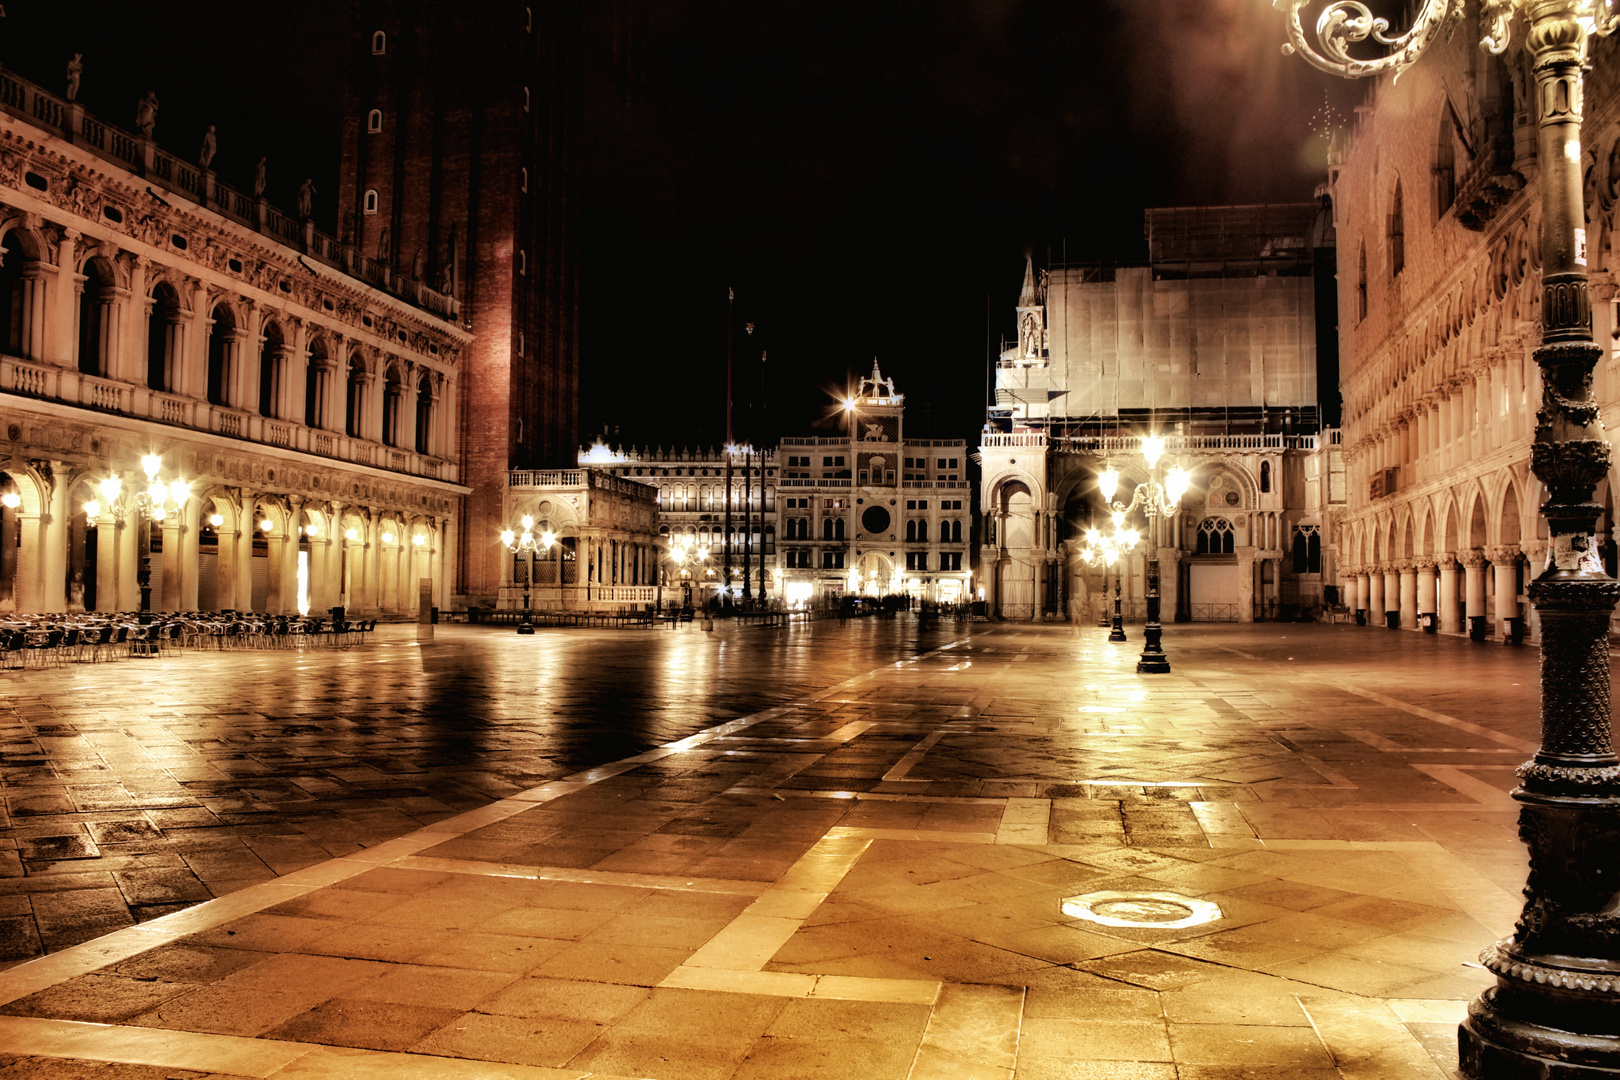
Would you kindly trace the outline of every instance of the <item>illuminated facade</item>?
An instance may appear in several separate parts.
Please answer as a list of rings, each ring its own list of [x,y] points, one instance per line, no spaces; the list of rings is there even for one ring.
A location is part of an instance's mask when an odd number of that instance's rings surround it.
[[[1538,636],[1537,617],[1525,597],[1525,584],[1547,566],[1546,526],[1536,513],[1545,493],[1528,466],[1541,385],[1533,350],[1540,340],[1539,189],[1531,74],[1520,34],[1499,58],[1480,51],[1472,12],[1465,26],[1399,79],[1368,80],[1368,100],[1330,168],[1340,248],[1339,290],[1344,360],[1344,443],[1349,495],[1338,562],[1346,591],[1374,622],[1412,626],[1431,613],[1442,629],[1493,637]],[[1615,208],[1620,199],[1620,88],[1614,39],[1596,41],[1584,122],[1585,227],[1594,337],[1606,350],[1592,377],[1601,417],[1611,432],[1620,421],[1620,365]],[[1615,573],[1612,477],[1597,488],[1600,548],[1608,573]]]
[[[452,299],[382,265],[297,219],[219,183],[211,171],[162,152],[148,137],[120,130],[10,73],[0,73],[0,393],[5,458],[0,467],[0,611],[137,610],[146,566],[151,610],[321,611],[340,604],[357,613],[416,612],[420,579],[431,579],[434,603],[445,603],[445,567],[456,551],[455,514],[464,494],[457,459],[461,353],[468,343]],[[161,457],[158,480],[187,482],[164,512],[138,507],[147,455]]]
[[[670,538],[688,537],[711,553],[703,581],[722,581],[729,535],[732,588],[741,596],[745,561],[749,571],[749,595],[794,604],[819,603],[846,596],[909,595],[920,601],[952,603],[969,598],[972,497],[966,441],[904,438],[904,397],[875,365],[845,404],[846,435],[834,437],[783,438],[776,447],[734,456],[732,463],[730,533],[726,529],[726,463],[724,450],[615,450],[599,443],[583,452],[579,461],[657,488],[662,534]],[[681,571],[666,566],[666,580],[680,580]]]
[[[1107,522],[1096,476],[1112,466],[1121,472],[1124,500],[1146,477],[1138,451],[1142,435],[1163,434],[1170,458],[1192,472],[1192,487],[1156,538],[1165,618],[1236,622],[1301,615],[1335,602],[1332,544],[1335,509],[1345,497],[1337,442],[1333,323],[1331,305],[1332,232],[1323,207],[1314,204],[1150,210],[1147,215],[1148,263],[1134,266],[1083,265],[1059,267],[1040,277],[1028,264],[1015,313],[1016,338],[996,361],[996,394],[979,450],[984,533],[979,584],[992,614],[1006,619],[1098,619],[1104,575],[1078,557],[1084,528]],[[1128,558],[1123,586],[1127,611],[1142,612],[1146,548]]]

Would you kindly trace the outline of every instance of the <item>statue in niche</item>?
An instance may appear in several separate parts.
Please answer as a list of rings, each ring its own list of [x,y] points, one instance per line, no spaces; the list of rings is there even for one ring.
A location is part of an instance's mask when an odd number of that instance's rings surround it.
[[[136,121],[137,128],[142,138],[152,139],[156,117],[159,107],[159,101],[155,90],[149,90],[145,96],[137,103]]]
[[[418,247],[413,258],[411,277],[419,283],[424,279],[426,271],[426,254],[425,249]]]
[[[306,178],[300,186],[297,195],[297,214],[300,220],[306,220],[311,217],[313,208],[313,200],[317,190],[311,178]]]
[[[217,152],[216,126],[211,124],[207,128],[203,136],[199,157],[199,165],[205,170],[211,168],[211,163]]]
[[[256,165],[253,183],[253,195],[257,198],[263,198],[267,185],[267,157],[261,157]]]
[[[68,62],[66,68],[66,100],[71,103],[76,101],[81,81],[83,68],[82,59],[82,53],[75,53]]]
[[[1040,352],[1040,333],[1037,320],[1033,313],[1025,313],[1021,328],[1022,346],[1021,352],[1024,357],[1038,357]]]

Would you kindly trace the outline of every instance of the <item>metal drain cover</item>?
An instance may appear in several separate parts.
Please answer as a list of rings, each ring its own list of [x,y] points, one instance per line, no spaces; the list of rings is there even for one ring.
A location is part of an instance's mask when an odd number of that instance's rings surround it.
[[[1105,891],[1064,898],[1061,909],[1065,915],[1105,926],[1134,928],[1177,929],[1205,924],[1224,917],[1218,905],[1210,901],[1191,898],[1169,892],[1130,892]]]

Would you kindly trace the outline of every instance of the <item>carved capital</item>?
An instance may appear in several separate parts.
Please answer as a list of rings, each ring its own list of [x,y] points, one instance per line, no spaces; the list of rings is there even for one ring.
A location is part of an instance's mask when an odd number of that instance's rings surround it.
[[[1487,559],[1495,566],[1515,565],[1522,554],[1518,545],[1490,545],[1482,549]]]
[[[1472,549],[1459,553],[1458,560],[1465,568],[1480,569],[1486,564],[1487,559],[1485,553],[1478,549]]]

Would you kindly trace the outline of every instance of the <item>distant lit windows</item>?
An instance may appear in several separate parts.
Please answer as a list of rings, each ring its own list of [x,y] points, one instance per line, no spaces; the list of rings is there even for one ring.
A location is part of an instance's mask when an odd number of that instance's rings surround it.
[[[371,44],[371,50],[373,55],[386,55],[387,40],[385,32],[378,30],[372,35]]]
[[[363,212],[368,215],[375,215],[378,211],[379,197],[376,189],[368,189],[365,193],[363,199]]]
[[[533,26],[533,18],[532,7],[525,6],[524,11],[524,27],[525,31],[532,32]]]
[[[520,249],[518,253],[518,271],[520,275],[526,275],[526,251]]]
[[[522,107],[524,112],[530,112],[531,96],[529,87],[525,86],[522,91]]]
[[[529,189],[529,179],[527,167],[522,167],[520,171],[520,189],[522,193],[527,193]]]
[[[367,118],[367,129],[368,133],[378,133],[382,131],[383,121],[381,109],[373,109],[369,111]]]

